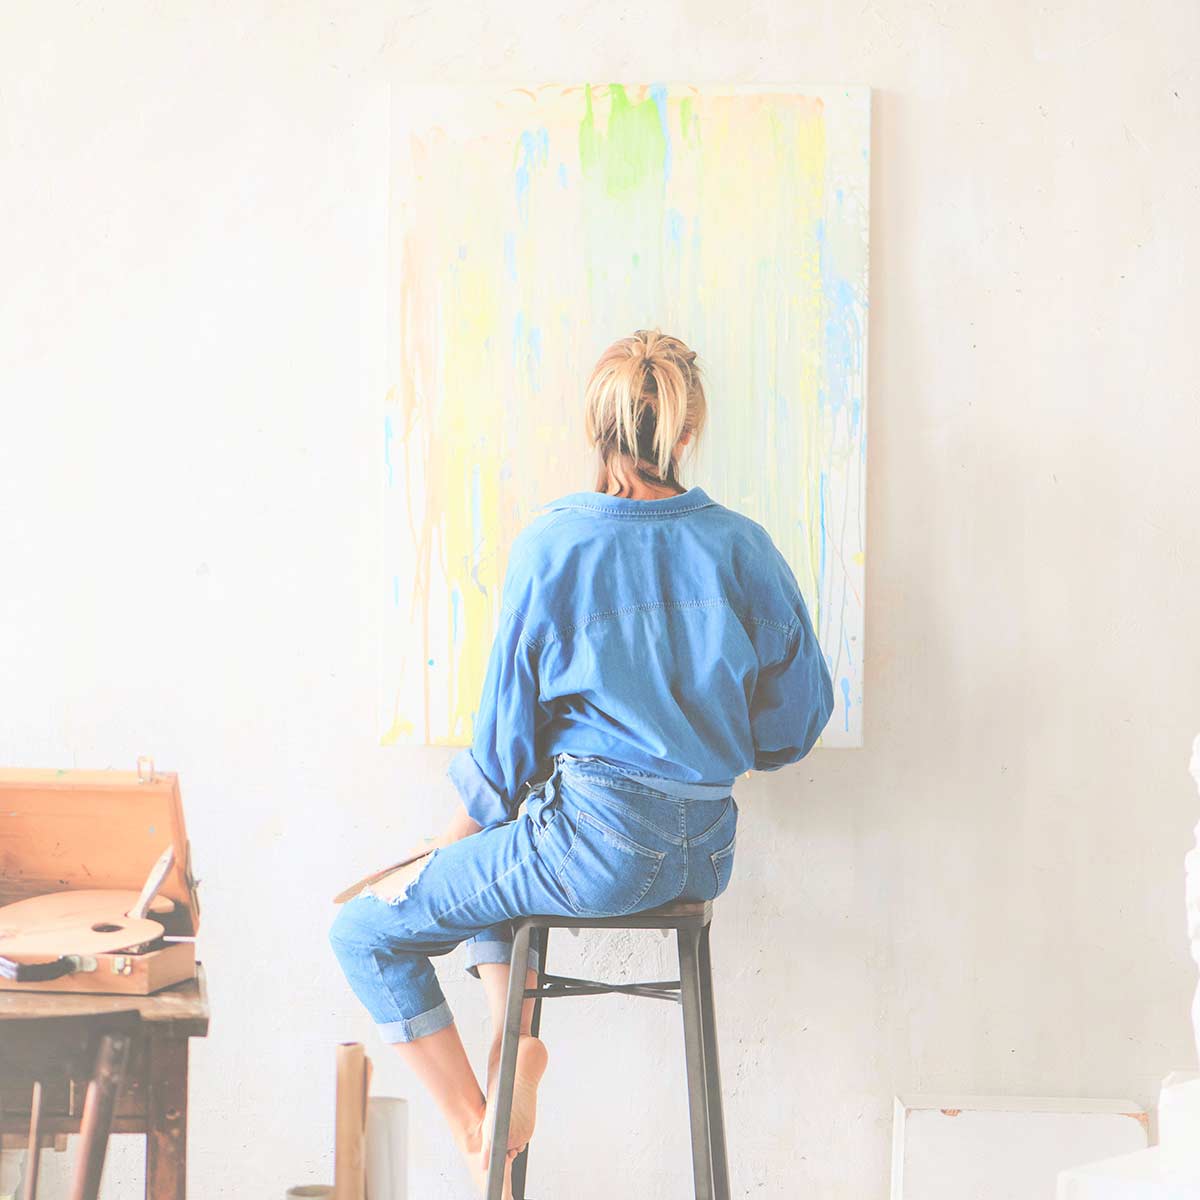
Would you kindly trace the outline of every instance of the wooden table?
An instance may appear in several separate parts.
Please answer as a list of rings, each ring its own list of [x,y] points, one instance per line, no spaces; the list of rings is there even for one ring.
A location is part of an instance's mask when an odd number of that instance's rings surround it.
[[[131,1046],[125,1085],[119,1098],[112,1133],[143,1133],[146,1137],[146,1200],[185,1200],[189,1039],[208,1034],[209,1010],[203,967],[197,964],[197,978],[146,996],[134,996],[0,991],[0,1021],[64,1015],[99,1014],[134,1008],[141,1012],[142,1026]],[[43,1121],[47,1142],[78,1131],[86,1082],[64,1078],[43,1083]],[[31,1078],[0,1078],[0,1131],[7,1139],[27,1134]],[[30,1071],[38,1058],[38,1046],[29,1045]]]

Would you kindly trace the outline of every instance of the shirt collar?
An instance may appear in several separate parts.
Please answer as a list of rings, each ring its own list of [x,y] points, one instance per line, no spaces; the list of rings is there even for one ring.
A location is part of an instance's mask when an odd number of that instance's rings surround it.
[[[611,495],[596,491],[583,491],[568,494],[546,505],[546,511],[562,508],[581,508],[614,515],[649,518],[680,515],[711,505],[715,503],[701,487],[694,485],[681,494],[648,500],[642,500]]]

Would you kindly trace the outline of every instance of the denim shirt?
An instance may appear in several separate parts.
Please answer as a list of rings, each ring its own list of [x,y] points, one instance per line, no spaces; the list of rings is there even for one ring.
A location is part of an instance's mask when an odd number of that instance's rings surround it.
[[[833,684],[794,574],[763,525],[712,500],[699,485],[675,496],[642,501],[593,491],[571,493],[546,505],[513,541],[502,591],[499,625],[490,653],[471,745],[454,756],[447,771],[473,820],[486,827],[515,817],[527,783],[538,780],[559,754],[598,758],[625,770],[688,783],[720,783],[731,789],[735,777],[749,770],[772,771],[803,758],[815,743],[833,710]]]

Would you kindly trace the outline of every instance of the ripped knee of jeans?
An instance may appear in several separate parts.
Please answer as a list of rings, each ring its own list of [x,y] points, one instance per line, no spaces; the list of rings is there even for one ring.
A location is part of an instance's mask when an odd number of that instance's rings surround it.
[[[400,867],[372,883],[365,884],[360,893],[363,896],[372,896],[389,904],[397,905],[410,897],[412,888],[438,852],[439,848],[435,848],[416,861]]]

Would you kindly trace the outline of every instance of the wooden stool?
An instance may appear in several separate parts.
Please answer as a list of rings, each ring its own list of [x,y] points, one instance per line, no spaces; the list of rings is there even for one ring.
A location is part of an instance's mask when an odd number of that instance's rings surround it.
[[[712,902],[674,903],[622,917],[584,918],[539,915],[514,920],[513,963],[526,963],[533,931],[539,931],[540,961],[536,988],[524,988],[525,971],[511,970],[496,1097],[496,1114],[489,1161],[487,1200],[501,1200],[522,1010],[525,999],[535,998],[532,1033],[539,1033],[542,1000],[570,996],[614,993],[681,1002],[688,1087],[695,1200],[729,1200],[730,1191],[719,1068],[709,942]],[[680,980],[645,983],[611,984],[548,974],[546,970],[549,929],[555,928],[676,930]],[[513,1161],[512,1180],[515,1200],[524,1200],[528,1148]]]

